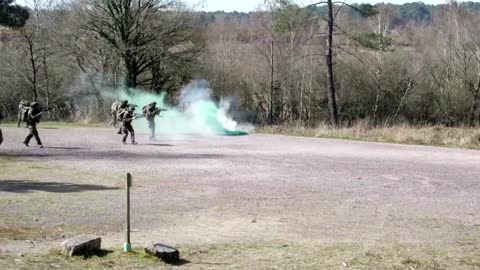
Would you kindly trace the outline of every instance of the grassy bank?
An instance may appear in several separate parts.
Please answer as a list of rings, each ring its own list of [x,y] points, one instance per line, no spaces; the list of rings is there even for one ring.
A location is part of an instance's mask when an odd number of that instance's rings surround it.
[[[47,254],[26,254],[19,256],[7,255],[0,259],[8,269],[148,269],[171,269],[175,267],[183,269],[342,269],[385,269],[400,270],[423,269],[437,270],[444,269],[478,269],[480,262],[472,247],[459,246],[453,247],[428,247],[396,244],[378,245],[367,247],[351,244],[325,245],[309,245],[262,243],[243,243],[234,242],[227,244],[213,244],[198,246],[188,246],[182,245],[179,249],[183,260],[174,265],[168,265],[148,255],[140,248],[136,248],[133,253],[126,254],[119,250],[104,250],[98,254],[87,257],[65,257],[57,250],[52,250]]]
[[[373,127],[364,123],[361,123],[348,127],[333,128],[327,125],[321,125],[316,128],[308,128],[297,126],[269,126],[258,128],[255,132],[266,134],[278,134],[294,136],[345,139],[378,142],[425,145],[457,147],[480,149],[480,129],[467,127],[422,126],[399,125],[395,126],[381,126]]]

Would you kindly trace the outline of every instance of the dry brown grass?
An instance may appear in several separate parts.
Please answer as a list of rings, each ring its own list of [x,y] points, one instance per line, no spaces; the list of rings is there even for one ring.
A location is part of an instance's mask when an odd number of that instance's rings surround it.
[[[456,269],[461,270],[478,269],[480,261],[473,247],[430,247],[406,245],[401,245],[393,243],[373,246],[368,248],[353,244],[321,245],[297,244],[233,242],[226,244],[210,244],[198,246],[183,245],[178,247],[182,258],[181,262],[175,265],[166,264],[148,255],[140,248],[136,248],[133,253],[126,254],[119,250],[105,250],[99,254],[86,257],[65,257],[57,250],[52,250],[46,254],[25,253],[20,255],[12,254],[0,254],[0,262],[8,269],[339,269],[366,269],[404,270],[421,269],[425,270]]]
[[[333,128],[325,124],[320,125],[316,128],[307,128],[295,125],[283,126],[268,126],[257,129],[257,133],[274,134],[280,134],[294,136],[298,136],[330,138],[357,140],[379,142],[426,145],[457,147],[480,149],[480,129],[468,127],[421,126],[412,126],[407,124],[391,126],[380,126],[374,127],[364,122],[360,122],[352,126],[347,127]]]

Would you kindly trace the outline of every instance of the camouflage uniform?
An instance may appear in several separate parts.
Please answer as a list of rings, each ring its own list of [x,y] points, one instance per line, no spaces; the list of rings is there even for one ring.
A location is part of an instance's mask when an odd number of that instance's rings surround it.
[[[29,133],[23,142],[28,148],[30,140],[34,137],[37,143],[40,147],[41,148],[43,148],[43,146],[38,133],[37,127],[37,123],[39,123],[41,117],[41,113],[42,111],[38,103],[34,102],[31,105],[31,107],[28,112],[27,125],[28,130],[29,128]]]
[[[154,102],[146,106],[144,113],[150,130],[150,138],[148,139],[152,140],[155,139],[155,117],[158,113],[158,111],[156,107],[157,102]]]
[[[20,127],[20,125],[22,121],[23,115],[28,106],[30,105],[28,101],[24,100],[21,100],[19,105],[18,108],[17,127]]]
[[[118,108],[115,113],[115,125],[118,117],[118,114],[125,110],[127,110],[129,106],[129,104],[128,100],[125,100],[121,102]],[[122,126],[121,126],[118,131],[117,134],[122,134]]]
[[[109,124],[109,126],[112,125],[110,126],[116,127],[117,123],[117,114],[119,109],[120,103],[118,102],[114,102],[111,107],[111,120]]]
[[[137,144],[135,140],[135,132],[132,125],[132,121],[133,121],[135,117],[134,114],[135,108],[131,107],[128,111],[123,113],[122,124],[122,125],[121,129],[124,135],[122,141],[125,145],[129,133],[130,133],[131,139],[132,144]]]

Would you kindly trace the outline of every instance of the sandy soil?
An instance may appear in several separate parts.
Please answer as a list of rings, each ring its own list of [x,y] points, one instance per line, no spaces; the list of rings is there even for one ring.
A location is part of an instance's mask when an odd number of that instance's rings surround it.
[[[46,148],[25,147],[21,142],[26,133],[25,129],[4,128],[5,142],[0,148],[0,252],[43,252],[50,247],[57,247],[63,238],[81,232],[96,233],[102,236],[106,247],[121,247],[123,241],[124,209],[124,176],[128,171],[134,174],[134,186],[132,190],[133,245],[141,246],[148,239],[178,246],[236,242],[294,243],[323,244],[353,243],[367,247],[387,243],[440,246],[449,246],[480,239],[480,152],[474,150],[372,143],[324,139],[261,135],[237,137],[207,137],[159,138],[154,142],[149,142],[146,135],[138,135],[139,145],[123,145],[113,129],[40,129]]]

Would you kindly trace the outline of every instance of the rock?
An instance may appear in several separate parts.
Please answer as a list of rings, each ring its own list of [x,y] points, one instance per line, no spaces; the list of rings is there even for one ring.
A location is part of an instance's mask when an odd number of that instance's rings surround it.
[[[179,251],[177,249],[161,244],[155,244],[152,242],[147,242],[145,246],[145,252],[152,256],[158,257],[159,258],[164,261],[169,263],[174,262],[178,262],[180,259]]]
[[[96,236],[88,235],[80,235],[75,237],[67,239],[61,243],[62,253],[69,256],[78,255],[83,255],[88,254],[92,252],[100,250],[101,246],[101,238]]]

